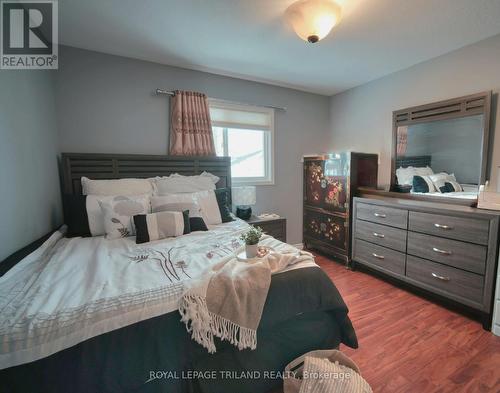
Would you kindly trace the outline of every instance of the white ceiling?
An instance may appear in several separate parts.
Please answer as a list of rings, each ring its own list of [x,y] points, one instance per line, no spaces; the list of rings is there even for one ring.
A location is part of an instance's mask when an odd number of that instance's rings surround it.
[[[339,92],[500,33],[500,0],[337,0],[343,7],[343,19],[330,35],[317,44],[311,45],[299,39],[283,19],[284,11],[294,0],[59,0],[60,43],[67,45],[166,64],[275,84],[328,95]]]

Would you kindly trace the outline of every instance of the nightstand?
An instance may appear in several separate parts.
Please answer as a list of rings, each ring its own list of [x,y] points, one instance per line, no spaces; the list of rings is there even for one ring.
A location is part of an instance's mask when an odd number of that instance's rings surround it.
[[[269,235],[283,242],[286,242],[286,218],[281,217],[274,219],[260,219],[256,216],[253,216],[248,220],[246,222],[254,226],[261,227],[264,232]]]

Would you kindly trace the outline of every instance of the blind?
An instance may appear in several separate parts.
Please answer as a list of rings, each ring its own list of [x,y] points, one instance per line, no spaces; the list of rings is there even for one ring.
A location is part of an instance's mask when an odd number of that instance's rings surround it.
[[[252,107],[247,110],[240,107],[236,107],[232,108],[226,105],[223,107],[210,103],[210,114],[213,127],[214,126],[228,128],[252,129],[269,130],[272,126],[272,110],[262,109],[255,109]]]

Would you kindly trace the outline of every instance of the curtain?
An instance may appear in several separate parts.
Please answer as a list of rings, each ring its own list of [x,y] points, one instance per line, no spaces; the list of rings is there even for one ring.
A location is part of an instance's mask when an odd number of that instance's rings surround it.
[[[171,100],[171,119],[170,142],[170,155],[177,155],[190,156],[197,155],[216,155],[212,129],[207,95],[201,93],[176,90],[174,96]]]
[[[400,156],[404,156],[406,153],[407,149],[408,127],[406,126],[399,126],[397,129],[397,155]]]

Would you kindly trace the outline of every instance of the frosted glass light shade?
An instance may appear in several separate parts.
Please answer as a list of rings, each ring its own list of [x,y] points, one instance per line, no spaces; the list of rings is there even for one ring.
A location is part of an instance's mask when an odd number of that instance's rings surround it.
[[[244,186],[240,187],[232,187],[232,201],[233,205],[238,206],[251,206],[256,204],[256,190],[255,186]]]
[[[341,6],[330,0],[299,0],[287,8],[285,15],[287,19],[299,37],[308,42],[314,43],[320,40],[329,34],[332,28],[340,21],[341,15]]]

